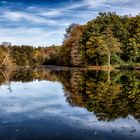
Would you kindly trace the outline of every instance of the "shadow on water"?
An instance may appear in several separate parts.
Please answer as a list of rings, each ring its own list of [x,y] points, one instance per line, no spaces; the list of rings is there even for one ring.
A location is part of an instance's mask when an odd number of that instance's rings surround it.
[[[126,139],[139,139],[140,137],[140,73],[136,71],[112,71],[109,73],[106,71],[78,70],[80,69],[63,70],[55,69],[38,68],[36,69],[19,69],[0,71],[0,84],[1,92],[0,99],[1,103],[0,108],[2,112],[0,119],[1,124],[0,127],[0,139],[16,140],[37,139],[41,140],[52,139],[78,139],[82,140],[91,139],[109,140]],[[22,103],[22,107],[27,111],[17,111],[15,106],[20,99]],[[17,92],[26,89],[30,94],[23,98],[19,97],[21,93]],[[41,93],[36,97],[30,97],[34,92]],[[48,90],[49,94],[44,96],[44,93]],[[48,108],[44,111],[39,110],[41,108]],[[13,105],[13,107],[8,107],[8,103]],[[4,95],[8,92],[11,95]],[[63,95],[58,95],[60,91]],[[36,89],[37,85],[40,88]],[[49,93],[54,92],[54,95]],[[3,98],[6,101],[3,103]],[[42,86],[46,84],[49,86]],[[24,88],[21,87],[25,84]],[[35,107],[39,104],[39,107]]]

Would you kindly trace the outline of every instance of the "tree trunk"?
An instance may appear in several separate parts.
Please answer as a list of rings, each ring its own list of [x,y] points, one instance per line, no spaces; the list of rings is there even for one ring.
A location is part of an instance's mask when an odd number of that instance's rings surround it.
[[[108,83],[110,86],[110,69],[108,69]]]
[[[111,66],[110,67],[111,63],[110,65],[111,61],[111,53],[109,48],[108,59],[108,82],[110,85],[110,68]]]
[[[109,49],[108,58],[108,66],[110,70],[110,63],[111,59],[110,61],[111,53]]]

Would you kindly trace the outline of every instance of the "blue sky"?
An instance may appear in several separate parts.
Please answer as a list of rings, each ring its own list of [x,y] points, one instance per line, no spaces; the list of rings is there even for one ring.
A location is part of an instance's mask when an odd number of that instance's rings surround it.
[[[59,45],[62,43],[65,31],[65,27],[66,28],[72,23],[83,24],[97,16],[99,12],[106,12],[111,11],[121,15],[131,14],[132,15],[136,15],[140,13],[140,0],[6,0],[4,1],[0,0],[0,42],[7,41],[12,42],[12,44],[19,44],[17,45],[25,44],[37,46],[46,46],[54,44]]]

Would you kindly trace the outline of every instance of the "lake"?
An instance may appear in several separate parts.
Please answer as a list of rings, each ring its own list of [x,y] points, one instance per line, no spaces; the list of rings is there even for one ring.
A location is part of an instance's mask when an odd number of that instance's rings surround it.
[[[140,72],[136,71],[100,71],[81,69],[73,69],[47,68],[25,69],[11,69],[7,70],[0,70],[0,140],[76,140],[123,140],[140,140]]]

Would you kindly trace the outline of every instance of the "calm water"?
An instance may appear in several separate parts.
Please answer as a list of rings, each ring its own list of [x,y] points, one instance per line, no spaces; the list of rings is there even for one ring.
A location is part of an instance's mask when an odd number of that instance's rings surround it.
[[[112,71],[111,73],[100,71],[92,71],[72,69],[73,70],[63,70],[55,69],[55,70],[40,68],[41,69],[24,70],[24,69],[0,71],[0,140],[76,140],[139,140],[140,138],[140,73],[132,71]]]

